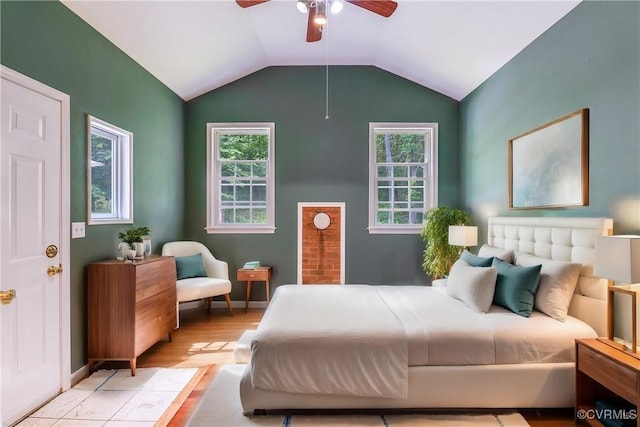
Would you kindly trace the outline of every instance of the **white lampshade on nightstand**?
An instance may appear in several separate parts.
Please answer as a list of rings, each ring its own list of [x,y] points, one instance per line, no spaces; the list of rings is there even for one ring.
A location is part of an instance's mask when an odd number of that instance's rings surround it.
[[[594,276],[603,278],[626,284],[640,283],[640,236],[622,235],[604,236],[597,237],[595,245],[594,266]]]
[[[448,244],[455,246],[461,246],[463,250],[469,247],[473,246],[477,246],[477,239],[478,231],[477,226],[467,226],[462,225],[458,226],[449,226],[448,237]]]
[[[614,319],[616,318],[614,308],[615,293],[624,294],[631,296],[631,319],[623,316],[625,322],[631,321],[631,348],[622,348],[640,359],[636,351],[637,347],[637,290],[630,288],[632,284],[640,283],[640,236],[630,235],[617,235],[615,236],[601,236],[596,238],[595,245],[593,275],[602,278],[613,281],[612,285],[608,289],[608,335],[607,340],[614,344]]]

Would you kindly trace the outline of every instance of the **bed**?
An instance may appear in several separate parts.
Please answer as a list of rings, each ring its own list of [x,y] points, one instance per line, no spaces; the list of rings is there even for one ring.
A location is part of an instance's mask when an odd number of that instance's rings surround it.
[[[285,285],[278,287],[252,342],[251,359],[241,379],[240,394],[243,410],[248,413],[282,410],[453,408],[570,408],[574,403],[574,338],[606,335],[606,315],[607,281],[592,276],[595,236],[612,234],[613,220],[606,218],[493,217],[488,219],[486,253],[510,252],[518,256],[518,265],[534,267],[542,263],[542,270],[556,264],[578,264],[574,292],[566,297],[568,308],[560,321],[555,313],[538,311],[538,299],[528,318],[494,304],[484,313],[451,296],[454,275],[452,270],[449,286],[387,286],[347,285],[341,286]],[[551,299],[558,295],[542,292],[542,285],[537,293]],[[546,311],[545,301],[539,308]]]

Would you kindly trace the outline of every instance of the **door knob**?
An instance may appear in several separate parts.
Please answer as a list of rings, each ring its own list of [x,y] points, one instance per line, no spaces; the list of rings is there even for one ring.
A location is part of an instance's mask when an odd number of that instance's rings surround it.
[[[0,302],[2,305],[6,305],[11,303],[11,301],[15,298],[16,294],[15,288],[7,291],[0,291]]]
[[[45,253],[48,258],[53,258],[58,254],[58,250],[57,246],[52,244],[52,245],[47,246],[46,250],[45,248]]]
[[[49,266],[47,269],[47,273],[49,276],[53,276],[57,274],[60,274],[63,270],[61,265],[60,263],[58,267],[53,266]]]

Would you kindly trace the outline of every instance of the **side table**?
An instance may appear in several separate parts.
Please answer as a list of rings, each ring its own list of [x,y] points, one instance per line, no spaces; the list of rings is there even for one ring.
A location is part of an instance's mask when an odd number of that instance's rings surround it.
[[[623,398],[635,406],[635,410],[627,412],[621,411],[611,415],[620,420],[628,416],[626,421],[635,420],[634,425],[640,426],[640,420],[637,420],[637,410],[640,403],[640,360],[595,339],[576,339],[576,396],[575,407],[577,424],[585,423],[591,426],[605,426],[596,418],[595,404],[596,400],[614,395]]]
[[[272,267],[268,266],[262,266],[255,269],[237,269],[237,281],[247,281],[245,312],[247,312],[252,288],[252,282],[257,281],[265,282],[266,289],[266,301],[269,302],[270,294],[270,280],[272,273]]]

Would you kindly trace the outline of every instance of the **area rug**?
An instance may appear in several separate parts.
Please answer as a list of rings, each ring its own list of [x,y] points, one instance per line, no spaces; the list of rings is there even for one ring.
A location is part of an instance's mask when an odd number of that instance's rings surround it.
[[[193,427],[323,427],[369,426],[374,427],[470,427],[525,427],[529,425],[521,415],[516,412],[469,414],[423,413],[411,414],[367,415],[273,415],[248,417],[243,415],[239,395],[239,385],[241,377],[246,365],[227,365],[222,367],[189,420],[186,426]]]
[[[163,426],[167,424],[205,373],[207,368],[138,368],[134,377],[129,369],[111,370],[99,370],[70,389],[59,395],[20,423],[19,427],[34,426],[81,426],[85,427],[98,426],[146,427]]]

